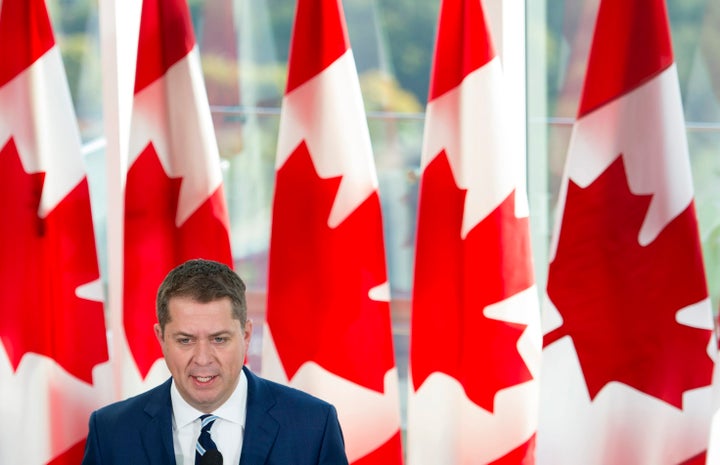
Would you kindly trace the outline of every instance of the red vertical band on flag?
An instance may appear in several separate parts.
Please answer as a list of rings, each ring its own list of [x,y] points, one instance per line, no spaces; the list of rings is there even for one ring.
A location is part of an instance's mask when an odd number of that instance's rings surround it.
[[[483,66],[495,57],[495,51],[488,29],[479,25],[485,25],[485,15],[479,0],[477,1],[442,1],[440,15],[444,19],[438,29],[429,92],[429,100],[433,100],[449,90],[457,87],[467,75]]]
[[[43,0],[8,1],[1,2],[0,21],[0,80],[0,88],[31,65],[51,48],[55,43],[48,14]]]
[[[650,0],[641,2],[631,1],[602,1],[599,10],[581,101],[578,112],[578,118],[583,116],[639,86],[671,65],[674,61],[665,0]]]
[[[318,74],[345,53],[350,46],[346,27],[341,2],[334,0],[320,0],[315,2],[297,1],[296,16],[293,29],[289,59],[288,80],[286,88],[286,94]]]
[[[185,0],[142,1],[142,6],[135,88],[135,93],[139,92],[151,83],[164,75],[171,66],[187,55],[195,45],[195,39],[191,21],[190,13]]]

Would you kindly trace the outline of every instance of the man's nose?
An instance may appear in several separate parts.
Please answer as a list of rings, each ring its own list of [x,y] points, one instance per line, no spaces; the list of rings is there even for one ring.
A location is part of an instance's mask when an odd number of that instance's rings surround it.
[[[194,356],[194,360],[196,364],[204,365],[210,363],[213,359],[213,350],[212,346],[209,341],[203,340],[199,340],[195,346]]]

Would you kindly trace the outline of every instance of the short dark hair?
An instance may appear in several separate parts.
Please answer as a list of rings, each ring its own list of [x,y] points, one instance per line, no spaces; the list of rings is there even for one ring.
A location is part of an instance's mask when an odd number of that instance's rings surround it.
[[[222,263],[205,259],[191,259],[172,269],[164,279],[158,290],[156,301],[156,309],[158,321],[163,335],[165,326],[171,320],[168,305],[170,300],[175,297],[185,297],[201,303],[206,303],[225,298],[230,298],[233,318],[238,319],[244,330],[247,319],[246,287],[241,278],[229,267]]]

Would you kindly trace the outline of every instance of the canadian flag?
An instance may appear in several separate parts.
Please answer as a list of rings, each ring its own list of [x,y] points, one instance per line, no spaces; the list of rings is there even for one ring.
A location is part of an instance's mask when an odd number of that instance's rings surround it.
[[[124,373],[123,391],[125,395],[168,376],[152,327],[156,321],[155,298],[159,285],[169,270],[188,259],[200,257],[220,261],[232,266],[228,215],[223,188],[220,161],[189,10],[185,0],[142,0],[133,103],[129,134],[127,173],[124,188],[122,303],[122,325],[117,329],[126,342],[126,357],[134,362]]]
[[[3,0],[0,5],[0,219],[0,410],[0,464],[78,464],[82,457],[90,412],[108,401],[110,373],[102,298],[88,183],[83,162],[81,140],[60,52],[56,45],[44,0]]]
[[[263,374],[267,377],[297,387],[329,401],[337,407],[344,434],[348,458],[352,463],[385,465],[402,463],[397,370],[394,359],[389,306],[389,286],[386,269],[381,212],[377,178],[357,73],[349,41],[341,2],[337,0],[298,0],[291,41],[287,87],[281,110],[269,261],[267,320],[263,337]]]
[[[666,8],[664,0],[601,0],[582,96],[568,151],[552,242],[547,288],[547,305],[543,313],[544,348],[537,458],[539,464],[629,465],[704,464],[713,405],[711,384],[716,347],[693,198],[693,188],[676,66],[674,62]]]
[[[538,377],[541,348],[539,304],[532,266],[523,149],[512,143],[511,122],[505,112],[502,68],[491,39],[480,0],[442,0],[440,11],[422,152],[414,282],[412,300],[410,356],[411,390],[408,403],[408,463],[412,465],[475,464],[533,464],[538,408]]]

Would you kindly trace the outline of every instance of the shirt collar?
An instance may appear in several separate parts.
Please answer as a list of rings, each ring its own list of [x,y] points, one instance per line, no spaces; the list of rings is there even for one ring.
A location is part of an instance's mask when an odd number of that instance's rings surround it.
[[[235,389],[227,401],[212,413],[222,419],[240,424],[244,430],[246,414],[247,386],[247,379],[244,371],[241,371],[238,383]],[[178,430],[197,420],[203,413],[190,405],[183,399],[178,390],[174,380],[171,382],[171,388],[170,392],[173,412],[173,419],[174,425]]]

